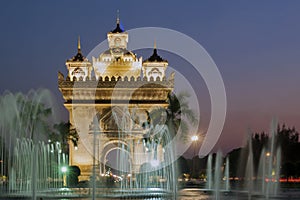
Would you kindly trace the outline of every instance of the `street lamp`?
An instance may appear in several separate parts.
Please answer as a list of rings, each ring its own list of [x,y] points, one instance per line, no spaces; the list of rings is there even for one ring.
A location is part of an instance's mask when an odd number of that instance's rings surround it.
[[[63,172],[63,186],[66,187],[67,185],[66,177],[67,167],[66,166],[62,166],[61,169],[62,174]]]
[[[200,138],[196,135],[193,135],[191,138],[192,141],[194,142],[198,140]]]
[[[192,166],[192,172],[194,175],[195,169],[195,163],[196,149],[197,142],[199,139],[198,135],[194,135],[192,136],[191,137],[191,142],[192,140],[194,147],[193,145],[194,153],[193,151]]]
[[[92,182],[93,186],[92,193],[92,199],[94,200],[96,195],[95,191],[96,189],[96,157],[95,159],[96,153],[96,134],[100,134],[100,129],[97,117],[95,117],[94,116],[93,121],[90,126],[90,130],[93,135],[93,167],[92,178],[93,176]]]
[[[64,165],[61,169],[62,172],[65,173],[67,172],[67,167],[65,166]]]

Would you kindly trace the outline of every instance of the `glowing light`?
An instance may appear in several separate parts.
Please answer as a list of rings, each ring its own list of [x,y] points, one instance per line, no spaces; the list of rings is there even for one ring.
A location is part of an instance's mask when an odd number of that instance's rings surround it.
[[[272,176],[275,176],[275,172],[276,171],[272,170]]]
[[[61,167],[61,171],[64,173],[68,172],[67,171],[67,167],[66,166],[62,166],[64,167]]]
[[[78,150],[78,147],[76,146],[73,148],[76,150]]]
[[[268,157],[271,155],[270,152],[267,152],[266,155]]]
[[[159,166],[159,161],[157,160],[152,160],[151,163],[152,166],[155,167]]]
[[[199,139],[197,135],[195,135],[191,137],[192,142],[193,141],[197,141]]]

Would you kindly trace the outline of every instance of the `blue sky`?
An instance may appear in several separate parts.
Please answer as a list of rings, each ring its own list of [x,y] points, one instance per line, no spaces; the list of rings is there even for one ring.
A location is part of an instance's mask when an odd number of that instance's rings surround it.
[[[66,72],[64,64],[66,60],[76,54],[76,41],[79,34],[82,39],[82,50],[85,55],[99,43],[106,38],[106,33],[115,27],[116,9],[120,10],[121,21],[125,29],[154,26],[173,29],[181,32],[193,38],[203,46],[214,60],[222,75],[226,89],[228,101],[228,109],[226,123],[218,145],[226,151],[241,145],[247,128],[257,131],[268,130],[272,117],[278,117],[279,121],[300,129],[300,118],[299,109],[300,95],[299,91],[300,79],[300,24],[300,2],[295,0],[281,1],[274,0],[262,1],[257,0],[249,1],[126,1],[81,1],[77,0],[69,1],[8,1],[1,1],[0,16],[0,54],[2,74],[0,81],[0,92],[7,90],[14,92],[20,91],[26,93],[31,89],[36,89],[42,87],[51,90],[60,105],[63,101],[57,88],[57,71]],[[201,100],[200,106],[204,116],[209,116],[209,96],[204,83],[199,78],[192,81],[194,86],[199,80],[198,96]],[[169,60],[170,64],[187,74],[192,74],[192,70],[188,67],[183,68],[187,63],[161,50],[160,55]],[[204,117],[202,125],[204,130],[210,117]],[[62,117],[67,115],[61,105]]]

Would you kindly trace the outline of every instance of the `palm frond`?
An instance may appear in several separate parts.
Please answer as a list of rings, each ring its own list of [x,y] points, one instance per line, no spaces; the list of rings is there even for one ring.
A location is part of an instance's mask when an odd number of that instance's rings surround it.
[[[197,125],[199,120],[198,119],[196,116],[195,112],[193,110],[189,109],[186,109],[182,112],[183,114],[193,126]]]
[[[184,141],[185,143],[188,139],[189,127],[187,122],[185,120],[181,120],[180,126],[179,126],[181,134],[181,137]]]

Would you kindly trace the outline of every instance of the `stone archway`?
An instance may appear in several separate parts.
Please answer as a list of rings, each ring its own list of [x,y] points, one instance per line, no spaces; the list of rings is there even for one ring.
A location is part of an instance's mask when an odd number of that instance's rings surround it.
[[[101,173],[105,173],[107,169],[105,168],[110,168],[115,172],[121,173],[126,173],[128,174],[132,172],[133,159],[132,158],[132,152],[130,146],[125,142],[121,140],[113,140],[108,142],[103,146],[102,151],[100,155],[100,159],[101,167],[100,171]],[[110,154],[112,154],[111,157],[113,158],[110,158]],[[114,158],[116,159],[111,159]]]

